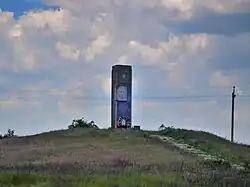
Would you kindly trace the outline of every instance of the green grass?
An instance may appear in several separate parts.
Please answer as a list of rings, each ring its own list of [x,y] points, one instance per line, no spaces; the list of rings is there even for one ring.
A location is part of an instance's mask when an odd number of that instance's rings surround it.
[[[62,130],[50,132],[47,132],[35,135],[23,137],[24,139],[41,140],[62,140],[66,138],[70,138],[75,140],[80,139],[78,140],[101,139],[105,141],[113,141],[120,140],[125,138],[129,140],[137,140],[140,138],[144,138],[144,132],[142,131],[138,131],[128,130],[124,131],[108,129],[92,129],[78,128],[74,128],[76,129],[66,130]]]
[[[0,187],[203,187],[222,187],[226,186],[241,187],[249,185],[250,183],[238,178],[221,177],[213,175],[207,176],[199,175],[185,175],[185,172],[151,173],[139,172],[131,171],[98,175],[99,174],[79,174],[74,176],[72,175],[48,175],[40,173],[32,173],[4,172],[0,172]]]
[[[15,173],[0,173],[0,186],[2,187],[6,186],[17,187],[155,187],[181,185],[183,186],[188,184],[183,177],[171,173],[162,175],[158,174],[141,174],[134,172],[125,173],[114,175],[103,175],[81,176],[50,176],[42,174],[37,174]]]
[[[119,130],[112,130],[82,129],[62,130],[24,137],[7,141],[0,141],[2,152],[6,155],[5,160],[0,160],[0,166],[5,167],[4,163],[11,163],[16,167],[5,168],[0,174],[0,187],[90,187],[192,187],[214,187],[233,186],[237,187],[250,186],[250,178],[249,173],[243,172],[240,173],[230,168],[207,161],[206,162],[197,157],[181,152],[170,145],[149,138],[149,134],[160,134],[172,137],[180,142],[192,145],[209,153],[219,155],[232,161],[233,157],[238,163],[241,158],[248,159],[250,149],[245,146],[235,144],[214,135],[205,132],[191,131],[179,129],[169,129],[160,132],[140,131],[136,132],[132,130],[121,131]],[[23,150],[19,148],[22,146]]]
[[[230,141],[210,133],[205,132],[201,131],[197,131],[181,129],[167,128],[167,129],[160,132],[161,135],[163,135],[171,137],[178,141],[178,142],[188,144],[193,146],[201,150],[210,154],[229,161],[231,163],[239,164],[249,162],[250,164],[250,146],[230,142]]]

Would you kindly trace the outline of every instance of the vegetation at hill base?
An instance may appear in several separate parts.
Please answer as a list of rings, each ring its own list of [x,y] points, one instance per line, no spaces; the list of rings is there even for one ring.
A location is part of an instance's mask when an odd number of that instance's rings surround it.
[[[135,172],[125,172],[117,174],[109,175],[94,175],[86,176],[88,175],[72,176],[52,176],[40,174],[15,173],[10,173],[0,174],[1,179],[0,186],[12,186],[19,187],[23,186],[42,187],[53,187],[57,186],[64,187],[145,187],[147,186],[152,187],[156,186],[159,187],[174,186],[178,185],[179,186],[183,186],[188,185],[184,178],[175,174],[170,173],[166,174],[146,174]]]
[[[244,164],[245,167],[250,169],[250,146],[248,145],[243,144],[233,143],[230,141],[210,133],[202,131],[198,131],[182,129],[178,129],[171,127],[162,127],[161,125],[161,129],[158,133],[158,134],[174,138],[177,142],[182,143],[188,144],[197,148],[207,153],[226,160],[231,163],[236,164]]]
[[[92,187],[197,187],[221,187],[225,186],[240,187],[245,187],[250,186],[250,168],[243,171],[238,171],[224,163],[206,160],[179,149],[170,144],[161,142],[150,135],[156,134],[171,137],[181,143],[189,144],[205,151],[210,154],[217,154],[221,157],[225,158],[230,162],[248,162],[250,158],[249,154],[250,150],[249,146],[232,143],[224,139],[209,133],[182,129],[177,129],[161,125],[159,131],[148,131],[128,129],[101,129],[92,121],[89,122],[83,118],[73,120],[66,130],[52,131],[30,136],[5,138],[0,141],[0,187]]]
[[[5,187],[9,186],[14,187],[60,187],[132,187],[198,187],[202,186],[207,187],[214,187],[229,186],[238,187],[249,186],[250,182],[245,176],[233,171],[219,169],[211,171],[208,167],[196,165],[196,169],[189,165],[175,163],[172,167],[152,165],[147,167],[117,165],[115,169],[107,168],[102,171],[80,170],[80,169],[71,174],[60,173],[30,172],[25,171],[13,172],[8,171],[6,172],[0,172],[0,186]]]

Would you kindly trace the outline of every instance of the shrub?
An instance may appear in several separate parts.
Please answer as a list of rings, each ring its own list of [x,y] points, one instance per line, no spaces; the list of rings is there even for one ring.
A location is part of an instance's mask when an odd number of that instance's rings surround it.
[[[78,118],[80,119],[75,119],[73,120],[71,125],[68,126],[68,129],[79,128],[77,127],[86,128],[95,128],[99,129],[97,125],[96,125],[94,121],[91,121],[89,122],[83,118]]]
[[[14,130],[8,129],[7,133],[6,133],[3,135],[0,134],[0,139],[10,138],[16,136],[14,135],[15,131]]]

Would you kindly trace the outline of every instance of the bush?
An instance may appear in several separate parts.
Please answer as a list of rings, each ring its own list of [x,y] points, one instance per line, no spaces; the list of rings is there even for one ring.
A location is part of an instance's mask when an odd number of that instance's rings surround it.
[[[16,131],[9,129],[8,128],[8,132],[6,134],[2,135],[0,133],[0,139],[10,138],[15,136],[14,133]]]
[[[75,119],[73,120],[71,125],[68,126],[68,129],[79,128],[77,127],[84,128],[95,128],[99,129],[97,125],[96,125],[94,121],[91,121],[89,122],[83,118],[78,118],[80,119]]]

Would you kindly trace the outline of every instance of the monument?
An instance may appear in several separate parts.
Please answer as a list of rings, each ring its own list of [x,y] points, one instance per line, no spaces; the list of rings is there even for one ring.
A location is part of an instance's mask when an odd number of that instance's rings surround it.
[[[113,66],[112,67],[112,74],[111,95],[111,128],[131,128],[132,122],[132,66],[128,65],[115,65]]]

